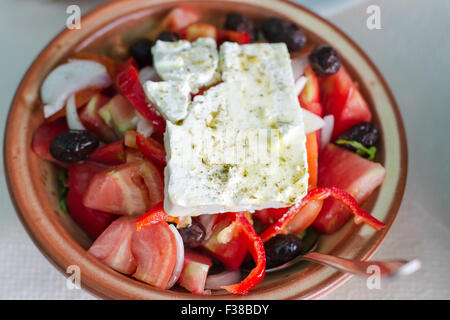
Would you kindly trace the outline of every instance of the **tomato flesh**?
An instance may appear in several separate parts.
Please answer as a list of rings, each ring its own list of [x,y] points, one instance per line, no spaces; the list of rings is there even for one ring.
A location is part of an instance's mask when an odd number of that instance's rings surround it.
[[[381,164],[370,161],[350,151],[343,149],[330,143],[321,153],[319,159],[319,176],[318,183],[319,187],[337,187],[347,192],[352,196],[360,203],[370,196],[375,189],[382,184],[385,174],[385,170]],[[313,224],[314,228],[320,232],[328,234],[335,232],[345,224],[352,216],[349,210],[341,203],[333,199],[324,200],[322,209]]]
[[[110,224],[117,216],[101,211],[89,208],[83,205],[83,198],[88,188],[90,181],[96,174],[109,168],[102,165],[87,162],[85,163],[75,164],[71,165],[68,171],[68,185],[69,189],[66,201],[67,203],[68,212],[75,221],[92,239],[96,239]]]
[[[125,163],[125,150],[122,139],[121,141],[114,142],[98,149],[89,155],[89,160],[92,161],[107,165],[119,165]]]
[[[335,139],[342,133],[359,123],[365,121],[371,121],[372,115],[367,103],[362,96],[357,86],[353,81],[345,68],[341,66],[338,72],[330,76],[319,78],[321,98],[322,103],[325,109],[325,115],[334,115],[334,120],[333,139]]]
[[[63,166],[67,165],[54,159],[50,152],[50,145],[52,141],[55,137],[69,129],[65,118],[59,118],[51,122],[45,122],[38,127],[33,136],[32,143],[32,149],[37,156],[42,159],[49,160],[53,162],[57,163]]]
[[[163,201],[163,179],[157,168],[150,161],[136,161],[121,165],[107,171],[102,172],[98,174],[93,178],[85,195],[83,201],[84,205],[90,208],[121,215],[142,215],[150,209],[157,203]]]
[[[165,289],[172,275],[175,266],[177,254],[177,250],[175,237],[173,233],[166,222],[162,222],[154,224],[134,233],[132,239],[132,251],[137,263],[137,268],[133,276],[141,281],[162,289]]]
[[[135,223],[136,219],[124,216],[117,219],[99,236],[89,249],[88,252],[107,265],[115,270],[125,274],[133,274],[136,269],[136,261],[131,250],[131,242],[133,234],[136,230]]]

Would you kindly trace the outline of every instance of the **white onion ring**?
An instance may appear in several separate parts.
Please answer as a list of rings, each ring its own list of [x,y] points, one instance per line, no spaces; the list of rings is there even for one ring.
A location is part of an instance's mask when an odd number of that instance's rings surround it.
[[[66,118],[68,126],[71,130],[86,130],[86,129],[83,125],[78,115],[78,113],[75,102],[75,96],[73,93],[68,99],[66,105]]]
[[[145,137],[149,137],[154,131],[154,129],[151,123],[145,118],[141,115],[142,114],[137,113],[137,118],[138,118],[137,122],[137,126],[136,130],[137,132]]]
[[[325,146],[329,144],[331,140],[332,134],[334,127],[334,116],[332,115],[328,115],[323,118],[325,124],[321,131],[321,138],[320,149],[322,150]]]
[[[168,283],[166,289],[169,289],[176,283],[180,276],[183,269],[184,263],[184,246],[183,241],[179,232],[174,225],[170,224],[169,227],[173,233],[175,237],[177,249],[177,256],[175,265],[171,278]]]
[[[325,121],[320,117],[313,113],[308,110],[302,108],[304,124],[305,135],[311,133],[320,129],[325,126]]]
[[[228,270],[217,274],[208,276],[206,280],[205,287],[205,289],[214,290],[218,290],[222,288],[222,286],[225,286],[234,284],[239,283],[240,279],[241,279],[241,275],[239,270],[233,271],[235,270]]]
[[[303,90],[308,80],[308,78],[304,76],[300,76],[295,82],[294,86],[295,92],[295,96],[299,96]]]
[[[41,87],[41,98],[44,104],[44,117],[48,118],[63,108],[69,96],[81,90],[88,88],[106,88],[112,83],[105,67],[100,63],[88,60],[69,60],[69,62],[61,65],[52,70],[43,83]]]

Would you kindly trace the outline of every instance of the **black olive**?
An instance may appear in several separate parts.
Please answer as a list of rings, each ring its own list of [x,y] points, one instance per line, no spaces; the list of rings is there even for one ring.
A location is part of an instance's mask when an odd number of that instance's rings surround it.
[[[356,141],[359,142],[368,148],[377,145],[379,138],[379,132],[375,125],[371,122],[361,122],[339,136],[338,140]],[[340,146],[352,151],[356,151],[357,150],[348,144],[340,144]]]
[[[336,73],[339,69],[341,65],[341,62],[337,52],[331,47],[326,45],[322,45],[315,48],[309,56],[309,61],[315,73],[319,76],[329,76]]]
[[[287,45],[289,52],[293,52],[302,49],[305,44],[307,40],[301,29],[295,24],[289,21],[276,18],[270,18],[265,21],[262,28],[265,38],[270,42],[283,42]]]
[[[99,145],[99,140],[97,136],[91,132],[86,130],[69,130],[55,137],[50,144],[50,153],[56,160],[73,163],[85,160]]]
[[[250,40],[254,40],[255,38],[255,28],[253,22],[248,16],[234,12],[231,12],[227,14],[226,19],[224,26],[225,30],[232,30],[244,33],[248,33],[250,36]]]
[[[279,266],[293,259],[301,254],[302,242],[300,238],[293,234],[280,234],[270,239],[264,243],[265,252],[266,256],[266,268],[271,268]]]
[[[205,238],[205,234],[206,234],[205,230],[202,224],[196,220],[194,218],[191,225],[187,227],[178,230],[183,240],[185,247],[189,248],[193,248],[197,247],[202,243]]]
[[[163,31],[158,35],[157,40],[165,41],[170,42],[174,42],[180,40],[181,38],[180,34],[176,32],[170,31]]]
[[[132,43],[129,49],[129,53],[135,60],[140,68],[147,66],[152,65],[153,61],[152,60],[152,56],[151,49],[153,45],[152,41],[146,38],[139,38]]]

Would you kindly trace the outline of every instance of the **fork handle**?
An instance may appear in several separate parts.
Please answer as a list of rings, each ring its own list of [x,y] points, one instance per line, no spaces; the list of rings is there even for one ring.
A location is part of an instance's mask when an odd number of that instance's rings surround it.
[[[415,259],[410,261],[404,260],[369,261],[352,260],[329,255],[324,254],[317,252],[311,252],[304,255],[302,258],[309,261],[332,267],[341,271],[365,277],[373,275],[372,265],[378,267],[380,276],[392,276],[395,274],[399,274],[406,275],[415,272],[420,266],[419,260]]]

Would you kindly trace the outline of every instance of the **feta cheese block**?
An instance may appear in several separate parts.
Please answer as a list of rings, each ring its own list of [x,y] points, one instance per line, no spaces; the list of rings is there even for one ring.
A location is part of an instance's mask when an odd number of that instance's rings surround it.
[[[290,58],[285,44],[253,44],[241,45],[225,42],[220,49],[220,67],[223,82],[210,88],[202,95],[196,96],[190,106],[186,118],[178,125],[168,122],[164,138],[167,155],[167,165],[164,172],[165,180],[165,197],[164,206],[167,213],[172,216],[183,216],[218,213],[233,211],[252,211],[267,208],[288,207],[306,194],[308,187],[308,176],[303,117],[295,91]]]
[[[162,81],[158,82],[148,81],[144,82],[144,90],[148,98],[155,106],[164,118],[174,123],[184,119],[186,116],[188,111],[188,107],[190,103],[190,94],[191,90],[188,81],[170,81]]]
[[[211,38],[199,38],[192,43],[186,40],[182,40],[171,42],[167,42],[158,40],[152,48],[154,66],[159,76],[164,80],[183,81],[187,81],[195,94],[199,88],[211,85],[217,83],[220,79],[220,74],[218,68],[218,55],[217,46],[215,40]]]

